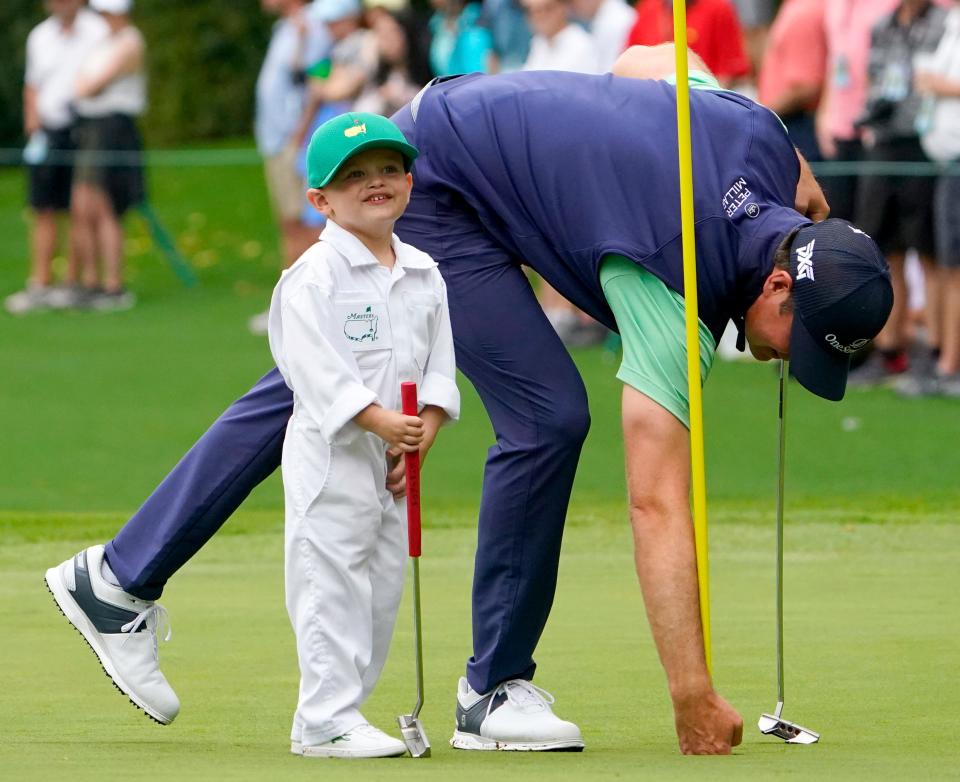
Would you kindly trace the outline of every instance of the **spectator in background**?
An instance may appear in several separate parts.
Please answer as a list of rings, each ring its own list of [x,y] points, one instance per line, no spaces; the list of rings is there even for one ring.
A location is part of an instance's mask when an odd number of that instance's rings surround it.
[[[423,33],[417,19],[411,10],[389,11],[381,5],[368,10],[367,19],[377,44],[377,65],[373,78],[354,105],[354,110],[390,116],[413,99],[417,93],[432,77],[427,56],[428,46],[423,45]]]
[[[960,0],[955,0],[945,20],[945,31],[935,54],[928,60],[919,63],[915,79],[916,89],[925,99],[919,125],[923,147],[930,158],[951,168],[939,178],[935,198],[935,231],[939,269],[936,276],[941,294],[941,336],[939,360],[929,377],[918,377],[914,382],[897,388],[907,396],[938,395],[960,398],[960,167],[960,46]]]
[[[272,209],[280,230],[282,262],[285,267],[293,263],[315,239],[315,232],[300,219],[306,185],[303,176],[297,171],[297,157],[300,141],[299,134],[306,93],[306,68],[329,54],[330,41],[325,25],[306,13],[306,0],[261,0],[261,8],[265,13],[279,17],[273,28],[267,52],[259,73],[256,86],[255,135],[258,150],[264,161],[265,178]],[[250,318],[249,327],[254,334],[267,334],[267,312],[262,312]]]
[[[352,108],[355,101],[373,81],[379,61],[377,36],[363,25],[363,10],[359,0],[317,0],[311,8],[311,16],[325,25],[333,41],[329,59],[314,61],[308,71],[308,94],[297,137],[298,143],[302,145],[312,134],[312,130],[326,119],[317,121],[317,112],[328,113],[325,107],[336,105],[338,113]]]
[[[474,72],[486,72],[491,63],[492,39],[490,32],[481,23],[482,8],[479,3],[471,2],[464,4],[463,0],[430,0],[435,11],[429,23],[432,38],[430,46],[430,63],[434,76],[442,76]]]
[[[99,15],[84,8],[84,0],[49,0],[44,4],[51,15],[31,31],[27,39],[25,83],[23,93],[24,133],[30,139],[24,155],[28,164],[28,202],[33,215],[30,277],[24,290],[6,297],[5,308],[14,315],[51,307],[73,306],[89,299],[79,288],[78,260],[72,238],[64,286],[54,286],[52,264],[58,245],[58,215],[69,210],[73,171],[72,161],[61,159],[74,151],[72,136],[74,118],[69,105],[73,100],[77,71],[89,52],[108,34],[107,26]]]
[[[572,0],[571,5],[574,15],[586,25],[593,39],[597,57],[598,71],[602,73],[610,71],[614,62],[626,47],[626,42],[635,18],[634,9],[622,0]]]
[[[589,73],[601,73],[595,41],[585,29],[571,20],[571,4],[566,0],[523,0],[530,29],[534,32],[524,70],[553,70]],[[548,319],[567,347],[582,347],[602,341],[606,334],[606,329],[573,305],[544,280],[540,279],[537,288],[537,297]]]
[[[587,73],[602,73],[598,65],[598,56],[593,38],[583,27],[571,20],[571,9],[569,0],[523,0],[529,25],[534,34],[531,42],[529,54],[523,66],[523,70],[554,70]]]
[[[315,130],[328,119],[353,109],[355,104],[366,91],[372,89],[379,61],[377,39],[375,33],[363,26],[363,10],[358,0],[317,0],[310,6],[309,16],[325,26],[334,42],[328,56],[314,62],[307,68],[308,86],[306,102],[295,136],[297,147],[296,165],[299,175],[305,179],[307,145]],[[326,221],[325,217],[312,207],[306,199],[300,198],[300,220],[309,230],[309,242],[313,243]]]
[[[145,42],[140,32],[130,21],[133,0],[91,0],[90,7],[101,14],[109,29],[108,35],[90,52],[79,69],[75,85],[77,124],[75,132],[77,154],[71,198],[71,217],[77,228],[77,252],[83,266],[85,281],[88,285],[97,279],[97,263],[99,259],[101,287],[88,306],[103,311],[128,309],[135,304],[135,295],[125,289],[123,276],[124,240],[122,217],[129,208],[140,204],[146,199],[142,154],[143,146],[136,120],[146,110]],[[115,160],[104,160],[104,155],[117,156]]]
[[[501,73],[521,70],[527,58],[532,34],[527,24],[525,12],[519,0],[482,0],[482,23],[491,33],[491,48],[488,58],[487,68],[490,73]]]
[[[774,20],[778,9],[786,3],[779,0],[732,0],[744,33],[746,50],[754,71],[758,71],[764,53],[767,47],[767,37],[769,33],[771,24]]]
[[[827,0],[785,0],[771,28],[758,77],[758,100],[779,115],[786,126],[793,142],[809,162],[818,161],[820,157],[815,130],[816,109],[825,80],[827,56],[824,16]]]
[[[687,29],[689,47],[700,56],[722,85],[728,88],[751,74],[751,64],[745,49],[743,33],[735,9],[729,0],[687,0]],[[671,0],[639,0],[636,6],[636,18],[627,41],[627,46],[636,45],[652,46],[673,41],[673,13]]]
[[[883,382],[908,370],[906,325],[908,296],[905,275],[905,253],[912,248],[918,253],[926,271],[927,343],[935,361],[939,353],[940,297],[934,274],[933,203],[935,180],[929,176],[907,176],[870,173],[862,177],[856,205],[857,223],[867,233],[872,236],[886,256],[894,288],[894,305],[887,324],[875,340],[877,349],[864,364],[849,375],[851,384],[871,385]],[[928,163],[916,128],[922,96],[913,88],[913,64],[916,56],[934,53],[944,30],[945,10],[928,0],[903,0],[893,12],[883,17],[872,31],[868,65],[868,94],[865,112],[859,123],[865,127],[865,161]],[[926,372],[932,362],[922,361],[916,371]]]
[[[818,145],[823,158],[841,163],[855,163],[863,159],[863,148],[860,132],[854,123],[863,114],[867,92],[867,67],[869,54],[871,30],[884,14],[888,13],[897,5],[897,0],[828,0],[825,11],[825,29],[828,55],[827,76],[816,119]],[[855,174],[821,176],[821,184],[831,207],[831,216],[854,221],[858,179]]]

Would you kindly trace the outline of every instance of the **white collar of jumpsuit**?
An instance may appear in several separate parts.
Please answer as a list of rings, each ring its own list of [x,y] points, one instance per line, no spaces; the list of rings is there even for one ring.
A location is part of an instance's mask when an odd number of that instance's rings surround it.
[[[372,253],[357,237],[340,226],[332,220],[328,219],[325,227],[320,236],[321,241],[328,243],[354,267],[379,264],[378,260]],[[392,237],[392,244],[397,260],[397,265],[404,269],[416,268],[425,269],[436,267],[436,262],[431,259],[429,255],[401,242],[395,234]]]

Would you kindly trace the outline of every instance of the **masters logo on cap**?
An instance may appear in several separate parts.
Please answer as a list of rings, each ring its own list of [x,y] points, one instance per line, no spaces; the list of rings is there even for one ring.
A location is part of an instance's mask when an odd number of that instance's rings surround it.
[[[343,131],[345,137],[350,138],[362,134],[366,134],[366,124],[357,122],[357,123]]]
[[[893,292],[888,266],[878,247],[871,237],[844,220],[831,219],[799,229],[792,243],[790,272],[794,282],[792,290],[795,304],[790,344],[790,372],[803,386],[816,395],[831,400],[841,400],[845,391],[851,355],[865,346],[884,326],[893,305]]]
[[[405,170],[409,171],[419,151],[407,142],[399,128],[390,120],[378,114],[351,112],[333,118],[324,123],[314,132],[307,150],[307,183],[310,188],[321,188],[327,186],[339,170],[349,158],[367,149],[380,148],[394,149],[404,157]]]

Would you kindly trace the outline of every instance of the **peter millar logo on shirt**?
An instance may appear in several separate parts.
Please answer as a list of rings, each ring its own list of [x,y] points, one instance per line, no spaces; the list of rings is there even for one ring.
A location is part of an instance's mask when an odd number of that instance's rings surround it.
[[[378,316],[372,312],[372,306],[368,306],[363,312],[352,312],[347,315],[344,325],[344,334],[349,341],[363,343],[376,341],[378,328]]]
[[[815,239],[797,250],[797,280],[806,279],[814,281],[813,253],[816,239]]]
[[[722,207],[727,217],[733,217],[736,212],[750,199],[752,193],[745,178],[739,177],[725,193],[722,200]],[[756,217],[759,213],[759,208],[755,203],[751,203],[752,208],[748,212],[749,217]]]

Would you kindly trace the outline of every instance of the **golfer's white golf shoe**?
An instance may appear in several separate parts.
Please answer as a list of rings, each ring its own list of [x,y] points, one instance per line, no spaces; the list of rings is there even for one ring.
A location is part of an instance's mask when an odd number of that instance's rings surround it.
[[[464,677],[459,682],[456,715],[457,722],[455,731],[450,743],[453,748],[470,750],[557,751],[582,751],[585,746],[578,725],[560,719],[552,712],[553,695],[525,680],[517,679],[505,681],[488,694],[480,694],[472,689]]]
[[[333,739],[322,744],[305,746],[298,742],[291,742],[291,753],[306,757],[351,759],[405,756],[407,750],[405,744],[368,723],[364,723]]]
[[[131,702],[160,724],[168,724],[176,718],[180,707],[178,698],[159,669],[158,634],[162,626],[166,627],[165,641],[169,639],[170,633],[165,610],[154,602],[141,600],[108,583],[100,573],[104,547],[98,545],[85,550],[46,572],[45,580],[60,610],[81,634],[99,659],[104,670],[121,692],[128,696]]]

